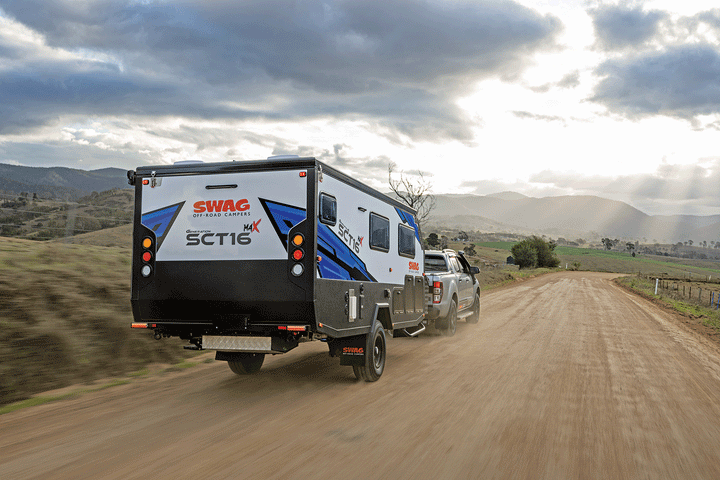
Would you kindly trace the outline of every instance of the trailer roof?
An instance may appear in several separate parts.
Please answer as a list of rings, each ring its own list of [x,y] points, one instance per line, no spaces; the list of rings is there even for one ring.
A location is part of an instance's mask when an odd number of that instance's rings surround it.
[[[229,173],[249,171],[265,171],[288,170],[303,168],[320,168],[323,174],[327,174],[361,190],[394,206],[415,215],[416,211],[408,206],[386,195],[313,157],[296,157],[292,158],[273,158],[258,160],[250,160],[206,163],[202,162],[165,165],[141,166],[136,169],[136,176],[149,176],[154,172],[163,175],[195,175],[209,173]]]

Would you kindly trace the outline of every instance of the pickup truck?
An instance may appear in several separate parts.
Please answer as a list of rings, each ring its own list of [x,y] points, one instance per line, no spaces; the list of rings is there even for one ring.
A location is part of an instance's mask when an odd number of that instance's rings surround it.
[[[475,324],[479,321],[480,311],[480,285],[474,274],[479,273],[479,268],[471,266],[462,253],[450,249],[440,250],[429,250],[425,252],[424,269],[428,291],[426,298],[428,309],[425,322],[426,326],[434,325],[436,329],[446,336],[453,336],[456,331],[457,318],[465,318],[467,323]]]

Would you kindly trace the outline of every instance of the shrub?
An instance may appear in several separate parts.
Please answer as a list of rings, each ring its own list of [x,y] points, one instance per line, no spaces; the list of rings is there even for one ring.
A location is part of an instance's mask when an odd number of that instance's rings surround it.
[[[516,263],[521,269],[539,267],[554,268],[558,266],[560,262],[559,258],[554,253],[555,244],[548,242],[537,236],[533,236],[523,240],[512,247],[511,251]]]
[[[523,240],[512,247],[511,252],[516,264],[518,265],[520,269],[527,268],[534,268],[537,264],[537,252],[527,240]]]

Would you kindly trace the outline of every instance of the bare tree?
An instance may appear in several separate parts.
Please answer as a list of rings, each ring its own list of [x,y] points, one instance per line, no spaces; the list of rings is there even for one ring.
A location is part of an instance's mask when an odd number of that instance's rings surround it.
[[[390,188],[394,195],[407,205],[417,211],[417,220],[420,236],[422,239],[422,228],[426,223],[432,211],[436,205],[436,201],[434,196],[430,192],[432,185],[431,181],[426,180],[422,172],[418,171],[418,176],[416,179],[410,178],[401,171],[397,180],[393,178],[393,173],[396,166],[394,162],[388,163],[388,180]]]

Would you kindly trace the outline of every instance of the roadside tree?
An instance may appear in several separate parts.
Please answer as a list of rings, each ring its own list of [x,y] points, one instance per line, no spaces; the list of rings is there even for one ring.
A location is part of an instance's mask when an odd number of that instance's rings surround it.
[[[404,203],[417,211],[416,218],[419,230],[420,238],[422,238],[422,231],[432,211],[435,207],[436,203],[435,197],[430,192],[433,183],[425,179],[423,172],[419,171],[416,179],[410,178],[400,171],[399,179],[393,179],[393,172],[395,168],[395,163],[391,161],[388,165],[388,180],[389,186],[394,195]]]

